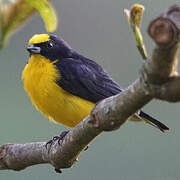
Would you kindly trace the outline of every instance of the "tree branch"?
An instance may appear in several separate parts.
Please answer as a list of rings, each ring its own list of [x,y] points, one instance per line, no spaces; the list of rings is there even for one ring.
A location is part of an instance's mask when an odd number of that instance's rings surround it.
[[[124,123],[138,110],[154,98],[156,98],[171,102],[176,102],[180,101],[180,78],[178,75],[177,68],[180,31],[180,4],[171,7],[150,23],[148,30],[149,34],[155,42],[157,46],[154,50],[151,58],[144,62],[140,72],[139,78],[131,85],[121,93],[103,100],[94,107],[91,114],[87,117],[67,134],[60,145],[56,142],[50,146],[47,150],[45,146],[46,142],[40,142],[24,144],[7,144],[0,147],[0,170],[10,169],[15,170],[21,170],[29,166],[42,163],[49,163],[53,166],[57,172],[61,172],[60,168],[67,168],[72,166],[76,162],[79,155],[94,138],[104,131],[111,131],[119,128]]]

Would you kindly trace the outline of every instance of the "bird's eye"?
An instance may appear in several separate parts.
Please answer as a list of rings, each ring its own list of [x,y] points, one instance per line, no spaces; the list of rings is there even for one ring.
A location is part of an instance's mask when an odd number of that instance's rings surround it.
[[[52,48],[53,47],[53,43],[51,42],[50,41],[47,45],[48,48]]]

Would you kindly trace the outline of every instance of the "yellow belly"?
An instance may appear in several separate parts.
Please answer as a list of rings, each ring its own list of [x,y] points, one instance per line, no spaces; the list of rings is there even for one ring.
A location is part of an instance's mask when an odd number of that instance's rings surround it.
[[[30,97],[32,102],[40,112],[41,112],[50,120],[54,121],[54,122],[63,124],[69,127],[73,127],[79,123],[84,118],[89,114],[94,105],[94,103],[85,100],[79,97],[73,95],[65,91],[59,86],[55,82],[60,76],[59,72],[56,69],[53,62],[51,62],[42,56],[40,55],[32,55],[29,60],[28,64],[25,67],[22,74],[22,78],[24,82],[24,87]]]

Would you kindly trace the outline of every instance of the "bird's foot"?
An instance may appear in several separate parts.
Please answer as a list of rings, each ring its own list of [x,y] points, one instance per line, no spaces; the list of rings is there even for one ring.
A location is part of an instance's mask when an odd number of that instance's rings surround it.
[[[87,147],[83,150],[85,151],[88,150],[89,146],[85,146]]]
[[[61,169],[55,169],[56,173],[62,174],[60,173],[62,173]]]
[[[52,145],[53,145],[57,140],[59,145],[61,145],[62,142],[66,135],[67,135],[69,131],[63,131],[59,136],[55,136],[50,140],[46,143],[45,147],[47,148],[45,149],[50,149],[48,151],[50,150]],[[90,146],[85,146],[87,147],[83,150],[86,151],[89,147]],[[49,145],[49,148],[48,147]]]
[[[51,146],[55,143],[54,142],[58,141],[58,143],[60,146],[64,138],[67,134],[69,131],[64,131],[58,136],[56,136],[52,138],[52,139],[47,142],[45,146],[46,146],[46,149],[48,149],[48,145],[50,150]]]

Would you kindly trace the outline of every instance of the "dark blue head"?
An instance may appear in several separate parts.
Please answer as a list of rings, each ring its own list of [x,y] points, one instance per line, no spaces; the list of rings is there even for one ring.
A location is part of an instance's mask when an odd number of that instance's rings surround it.
[[[63,58],[67,58],[71,57],[73,52],[71,47],[62,39],[54,35],[42,34],[38,34],[36,35],[35,35],[30,39],[29,44],[27,48],[27,49],[30,53],[31,54],[39,54],[53,61],[57,59]]]

